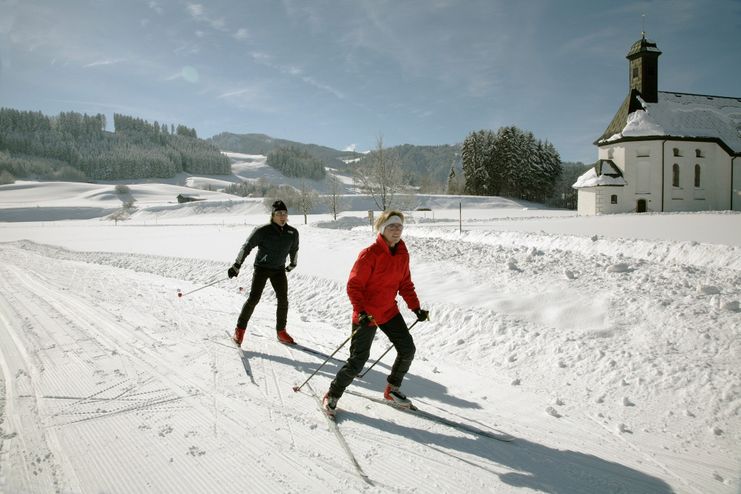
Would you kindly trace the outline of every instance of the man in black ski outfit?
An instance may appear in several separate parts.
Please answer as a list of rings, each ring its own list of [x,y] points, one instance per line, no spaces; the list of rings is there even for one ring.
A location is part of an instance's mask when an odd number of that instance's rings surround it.
[[[299,231],[287,224],[288,216],[287,207],[280,199],[273,203],[270,223],[254,229],[240,250],[233,265],[228,270],[229,279],[238,276],[241,266],[251,251],[257,247],[250,293],[240,312],[234,334],[232,338],[238,345],[242,343],[247,325],[252,314],[260,299],[267,280],[271,282],[277,298],[276,323],[277,336],[279,341],[286,344],[295,344],[294,340],[286,331],[288,304],[288,289],[286,272],[293,270],[297,264],[297,254],[299,246]],[[290,256],[289,266],[284,265],[288,256]]]

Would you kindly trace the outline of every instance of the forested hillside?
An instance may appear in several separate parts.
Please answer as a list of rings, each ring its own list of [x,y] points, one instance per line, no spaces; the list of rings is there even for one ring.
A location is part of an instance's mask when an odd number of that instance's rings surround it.
[[[180,172],[204,175],[231,175],[230,161],[221,151],[266,155],[268,164],[288,177],[303,177],[318,181],[325,177],[325,166],[350,176],[360,176],[362,170],[371,166],[375,155],[338,150],[313,144],[304,144],[259,134],[242,134],[221,133],[207,140],[199,139],[195,130],[181,125],[166,125],[114,113],[114,132],[107,131],[105,115],[92,116],[73,112],[61,113],[57,116],[47,116],[40,113],[3,108],[0,112],[0,183],[10,183],[19,178],[74,181],[169,178]],[[421,193],[463,193],[477,195],[498,195],[547,203],[553,206],[574,208],[576,196],[570,185],[586,166],[569,167],[564,174],[559,155],[553,145],[515,127],[503,127],[496,132],[485,130],[471,133],[462,144],[431,146],[402,145],[384,149],[386,156],[400,169],[399,182],[417,187]]]
[[[41,113],[2,108],[0,112],[0,177],[5,184],[17,178],[30,177],[49,180],[111,180],[145,178],[169,178],[182,171],[194,174],[218,175],[231,173],[229,160],[213,144],[197,138],[195,130],[181,125],[176,126],[149,122],[120,114],[114,114],[114,132],[106,131],[106,118],[101,113],[93,116],[73,112],[61,113],[57,116],[46,116]]]
[[[398,162],[406,182],[412,185],[421,186],[425,192],[445,192],[445,185],[452,165],[460,170],[460,155],[461,149],[460,145],[421,146],[405,144],[387,148],[386,152]],[[373,157],[367,155],[357,163],[360,167]]]
[[[299,153],[313,157],[322,162],[327,166],[344,172],[351,175],[357,167],[365,165],[370,158],[366,153],[343,151],[312,144],[305,144],[283,139],[278,139],[262,134],[242,134],[222,133],[208,139],[221,150],[249,154],[260,154],[269,156],[271,152],[279,151],[284,154],[286,149],[291,149],[294,154]],[[405,181],[412,185],[422,185],[425,189],[434,188],[441,192],[444,191],[446,181],[452,164],[457,162],[460,170],[460,145],[420,146],[405,144],[388,148],[387,151],[397,159],[404,175]]]
[[[346,169],[346,162],[363,156],[362,154],[349,151],[341,151],[327,147],[313,144],[306,144],[288,140],[275,138],[262,134],[236,134],[224,132],[207,139],[221,150],[238,153],[268,155],[275,150],[291,148],[299,152],[304,152],[320,161],[324,162],[326,166],[342,170]]]

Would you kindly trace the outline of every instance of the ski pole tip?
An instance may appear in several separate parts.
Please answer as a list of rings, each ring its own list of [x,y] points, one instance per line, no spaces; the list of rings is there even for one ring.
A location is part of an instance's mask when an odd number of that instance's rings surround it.
[[[294,392],[298,392],[300,389],[300,387],[298,386],[293,386],[292,388]]]

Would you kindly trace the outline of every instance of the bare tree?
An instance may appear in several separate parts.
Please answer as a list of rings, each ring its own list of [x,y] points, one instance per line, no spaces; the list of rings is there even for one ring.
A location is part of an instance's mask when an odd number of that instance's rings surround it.
[[[361,190],[370,195],[379,209],[383,211],[391,207],[398,192],[402,191],[402,171],[398,157],[383,148],[383,137],[378,137],[376,148],[369,156],[367,164],[357,169],[354,180]]]
[[[345,205],[341,195],[342,189],[342,185],[337,176],[329,174],[326,181],[328,185],[328,193],[323,200],[328,207],[333,216],[333,218],[336,222],[338,213],[341,212]]]
[[[307,216],[312,210],[318,199],[318,195],[315,190],[311,189],[307,184],[305,180],[301,178],[298,195],[296,198],[297,202],[297,206],[304,216],[305,225],[307,222]]]

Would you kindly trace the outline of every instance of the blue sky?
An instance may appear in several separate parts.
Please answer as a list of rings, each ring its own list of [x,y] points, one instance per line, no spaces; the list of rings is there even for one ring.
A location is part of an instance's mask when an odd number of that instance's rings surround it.
[[[515,125],[553,143],[564,161],[592,162],[598,154],[592,142],[602,133],[627,93],[628,76],[626,55],[631,44],[640,38],[645,13],[645,31],[664,53],[659,60],[659,90],[741,97],[741,0],[574,1],[536,0],[208,0],[0,0],[0,106],[56,114],[64,110],[106,115],[110,123],[115,112],[164,123],[188,125],[205,138],[221,132],[255,133],[342,149],[371,150],[382,135],[385,147],[401,144],[435,145],[460,143],[471,131]]]

